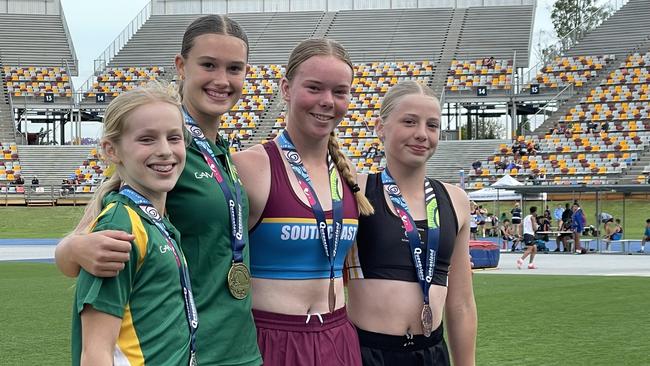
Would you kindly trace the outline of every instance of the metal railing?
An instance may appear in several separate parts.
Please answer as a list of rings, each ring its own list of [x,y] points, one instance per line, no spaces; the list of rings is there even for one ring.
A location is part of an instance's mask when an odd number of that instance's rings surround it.
[[[592,25],[594,29],[605,21],[630,0],[610,0],[607,4],[603,4],[603,7],[607,7],[611,12],[606,18],[598,19],[598,23],[590,23],[594,18],[600,15],[601,8],[593,12],[586,18],[575,28],[570,32],[553,44],[546,47],[554,50],[554,52],[546,57],[546,59],[539,60],[536,64],[524,71],[522,76],[522,85],[535,84],[535,80],[538,73],[554,58],[564,56],[567,51],[581,40],[587,31],[585,26]]]
[[[571,98],[575,92],[573,84],[568,84],[548,101],[546,103],[543,107],[539,108],[537,112],[532,116],[528,120],[532,122],[530,128],[532,132],[536,130],[549,118],[547,112],[551,107],[555,107],[556,111],[560,103],[560,97],[566,92],[570,93],[566,95],[566,99]],[[538,123],[540,115],[542,113],[542,121]]]
[[[80,87],[77,91],[80,94],[91,89],[96,76],[102,71],[103,71],[113,58],[149,18],[152,14],[153,1],[149,1],[136,16],[107,47],[102,53],[95,58],[94,62],[93,73]]]
[[[91,198],[99,184],[41,184],[36,185],[28,184],[18,184],[9,183],[5,184],[0,184],[0,205],[8,206],[10,204],[28,204],[33,203],[77,205],[80,204],[86,204]],[[84,193],[84,187],[89,187],[89,191]]]

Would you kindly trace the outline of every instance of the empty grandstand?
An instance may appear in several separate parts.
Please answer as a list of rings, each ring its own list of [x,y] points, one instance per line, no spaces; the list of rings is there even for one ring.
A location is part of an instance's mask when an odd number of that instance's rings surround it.
[[[444,97],[444,138],[457,139],[463,127],[473,137],[490,117],[506,124],[506,136],[514,139],[441,143],[429,169],[430,174],[458,183],[460,168],[469,176],[469,188],[480,188],[508,172],[524,182],[536,174],[545,177],[544,184],[644,182],[648,168],[647,71],[648,32],[640,25],[650,10],[642,0],[631,0],[563,54],[546,65],[537,65],[529,70],[535,0],[398,1],[360,3],[346,0],[318,3],[235,1],[152,0],[96,59],[94,74],[76,90],[71,81],[77,70],[76,57],[59,2],[47,2],[47,14],[0,14],[3,47],[0,59],[2,81],[0,111],[0,140],[3,144],[5,183],[9,166],[25,168],[18,157],[21,143],[59,143],[84,137],[62,135],[62,124],[100,119],[107,104],[118,94],[154,79],[175,80],[174,56],[180,49],[182,34],[187,25],[203,13],[226,13],[241,24],[249,36],[251,68],[241,100],[221,122],[220,131],[237,150],[274,137],[285,125],[279,85],[291,49],[304,38],[326,36],[342,42],[355,62],[355,76],[348,113],[337,129],[342,147],[360,171],[376,171],[382,164],[381,144],[373,132],[382,97],[390,86],[403,79],[416,79],[430,86]],[[83,164],[94,147],[89,146],[65,172],[87,183],[99,180],[100,164]],[[20,21],[43,24],[47,36],[35,30],[21,36],[7,25]],[[537,147],[536,155],[515,158],[512,147],[523,141]],[[43,122],[40,133],[21,134],[15,148],[14,127],[22,132]],[[479,159],[484,168],[473,172],[468,165]],[[505,170],[501,164],[512,159],[515,166]],[[25,157],[32,162],[31,151],[25,148]],[[532,122],[527,131],[522,129],[529,118]],[[62,177],[52,175],[52,183]],[[547,133],[557,128],[563,132]],[[21,39],[25,47],[16,46]],[[40,54],[32,50],[47,50]]]

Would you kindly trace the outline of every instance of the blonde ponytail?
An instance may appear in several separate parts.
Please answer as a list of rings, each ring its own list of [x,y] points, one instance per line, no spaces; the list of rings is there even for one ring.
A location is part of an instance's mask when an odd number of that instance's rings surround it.
[[[368,200],[365,196],[364,192],[361,192],[356,180],[356,171],[352,166],[346,155],[341,151],[334,131],[330,135],[328,142],[328,150],[333,160],[340,175],[352,190],[355,196],[357,204],[360,214],[366,216],[374,214],[374,209]]]
[[[110,178],[102,182],[85,208],[83,216],[74,231],[75,234],[84,234],[89,232],[89,227],[101,212],[103,206],[102,202],[105,196],[110,192],[118,190],[122,182],[122,181],[116,169]]]

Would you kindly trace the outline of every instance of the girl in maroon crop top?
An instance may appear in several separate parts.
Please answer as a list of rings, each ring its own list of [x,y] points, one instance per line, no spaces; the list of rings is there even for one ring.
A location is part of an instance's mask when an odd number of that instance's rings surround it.
[[[294,197],[280,197],[287,189],[271,188],[272,171],[269,156],[261,144],[235,155],[235,161],[249,196],[250,207],[249,226],[254,226],[262,218],[269,224],[285,221],[290,217],[295,224],[309,225],[307,232],[318,232],[319,240],[305,241],[307,245],[318,245],[320,253],[311,248],[296,248],[293,258],[281,258],[284,265],[290,260],[302,262],[291,264],[287,271],[309,268],[313,263],[301,263],[309,256],[306,251],[328,257],[326,268],[327,278],[305,278],[291,279],[269,276],[252,277],[253,313],[257,328],[258,342],[265,365],[362,365],[356,331],[347,317],[342,276],[340,271],[330,271],[330,265],[347,255],[344,244],[334,256],[336,235],[320,235],[331,228],[333,233],[346,230],[335,230],[337,217],[345,218],[343,207],[349,207],[347,220],[353,220],[356,227],[356,217],[350,219],[349,212],[353,212],[370,213],[372,208],[357,185],[355,172],[339,149],[334,130],[347,112],[353,75],[352,64],[341,44],[325,39],[311,39],[302,42],[294,49],[289,59],[285,76],[281,81],[281,91],[287,106],[286,129],[274,141],[281,160],[273,169],[285,169],[289,187],[304,207],[298,212],[290,212],[289,206],[271,209],[287,217],[261,217],[268,205],[292,199]],[[268,237],[250,236],[251,263],[263,263],[268,267],[278,268],[270,254],[279,255],[279,250],[269,254],[268,247],[256,251],[254,246],[273,240]],[[325,214],[332,210],[332,220],[327,220]],[[282,239],[276,239],[278,248],[283,245]],[[305,210],[314,215],[305,219]],[[267,258],[252,258],[267,253]],[[331,186],[339,188],[332,193]],[[342,188],[346,184],[351,190]]]
[[[382,101],[376,132],[383,143],[386,156],[386,169],[380,174],[360,177],[360,183],[374,207],[375,214],[360,219],[357,241],[346,261],[348,280],[348,311],[351,320],[357,327],[364,365],[392,364],[407,365],[450,365],[450,357],[443,337],[442,316],[446,317],[449,344],[454,365],[474,365],[477,321],[472,285],[468,243],[469,239],[469,203],[466,194],[458,187],[425,178],[427,160],[432,156],[437,146],[440,130],[441,107],[432,90],[414,81],[403,81],[390,89]]]

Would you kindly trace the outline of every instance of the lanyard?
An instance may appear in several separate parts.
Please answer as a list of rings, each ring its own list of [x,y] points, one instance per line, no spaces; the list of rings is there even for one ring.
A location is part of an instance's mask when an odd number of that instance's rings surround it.
[[[128,198],[136,204],[142,212],[144,212],[154,223],[166,240],[167,244],[174,256],[179,272],[181,285],[184,297],[186,315],[190,331],[190,365],[195,361],[196,347],[195,343],[196,339],[196,332],[198,328],[198,315],[193,296],[187,263],[180,247],[176,248],[177,244],[171,237],[165,226],[159,213],[149,200],[137,192],[127,185],[123,185],[120,190],[120,193]]]
[[[325,254],[328,259],[330,266],[330,280],[334,280],[334,262],[342,231],[343,211],[343,202],[339,193],[338,188],[339,179],[337,175],[335,166],[329,154],[327,155],[329,176],[330,180],[330,189],[332,201],[333,223],[333,228],[330,236],[328,233],[325,214],[319,201],[309,176],[293,143],[288,133],[285,129],[278,139],[280,147],[291,166],[302,190],[307,198],[316,219],[321,241]]]
[[[437,201],[429,180],[425,179],[424,185],[425,195],[425,201],[427,216],[427,240],[424,256],[420,244],[420,239],[415,222],[409,212],[409,209],[406,202],[403,198],[399,188],[390,174],[388,167],[382,171],[381,175],[382,183],[392,202],[402,222],[408,238],[415,267],[417,277],[423,292],[425,305],[429,305],[429,289],[433,278],[439,244],[439,214],[437,205]]]
[[[225,157],[227,170],[235,189],[234,195],[224,178],[224,167],[220,160],[217,158],[200,128],[186,110],[182,109],[186,128],[198,146],[206,162],[212,171],[214,179],[216,180],[220,187],[228,204],[231,228],[231,233],[230,237],[233,254],[233,263],[243,263],[243,250],[246,244],[244,240],[242,205],[242,198],[241,183],[234,165],[227,154]]]

